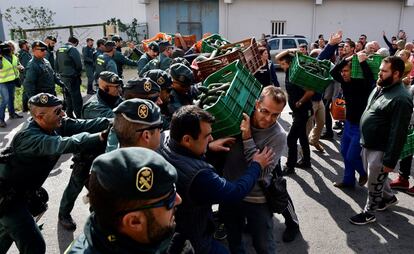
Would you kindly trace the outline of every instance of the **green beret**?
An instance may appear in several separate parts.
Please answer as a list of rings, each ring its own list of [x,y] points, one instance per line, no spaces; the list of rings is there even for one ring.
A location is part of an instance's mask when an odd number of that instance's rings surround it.
[[[156,93],[160,93],[161,89],[160,86],[149,78],[143,77],[144,78],[137,77],[128,81],[124,87],[123,86],[124,91],[128,91],[133,93],[136,94],[145,95],[143,96],[150,95]]]
[[[100,73],[99,78],[106,82],[113,84],[121,85],[123,84],[123,80],[116,74],[112,72],[108,71],[104,71]]]
[[[165,195],[174,189],[177,178],[177,172],[175,168],[160,155],[150,149],[138,147],[129,147],[127,148],[121,148],[101,155],[95,159],[92,165],[92,171],[96,173],[97,179],[100,185],[106,190],[116,195],[127,199],[136,200],[142,200],[155,199]]]
[[[38,40],[37,40],[33,42],[31,46],[33,50],[36,46],[37,47],[40,49],[46,49],[48,48],[47,44],[42,41]]]
[[[194,78],[192,70],[183,64],[179,63],[177,63],[170,66],[170,73],[174,81],[177,81],[187,86],[189,86],[193,85],[193,82]]]
[[[157,69],[155,70],[151,70],[145,73],[144,76],[149,78],[153,81],[157,83],[161,88],[162,89],[170,89],[172,84],[172,79],[169,73],[163,70]]]
[[[117,42],[122,41],[122,39],[119,35],[115,35],[113,36],[112,36],[111,40]]]
[[[146,125],[151,126],[160,126],[163,122],[161,116],[161,112],[159,107],[152,101],[144,99],[135,98],[129,99],[122,102],[117,107],[113,109],[113,113],[120,114],[128,121],[134,123]]]
[[[159,49],[160,52],[164,52],[167,48],[173,48],[173,46],[168,40],[166,41],[162,41],[158,43]]]
[[[33,96],[29,99],[29,103],[30,105],[34,105],[40,107],[52,107],[57,106],[62,104],[62,101],[57,97],[51,94],[47,93],[40,93],[38,94]]]
[[[21,47],[25,44],[29,42],[28,41],[24,39],[20,39],[18,42],[20,48]]]
[[[55,36],[51,35],[50,35],[45,38],[53,41],[56,42],[57,42],[57,38]]]
[[[159,52],[159,47],[157,43],[155,42],[151,42],[150,44],[149,42],[148,49],[150,49],[156,52]]]
[[[180,63],[186,65],[188,67],[190,67],[191,66],[189,62],[187,61],[188,60],[182,57],[175,57],[177,58],[173,58],[170,65],[172,65],[176,63]]]

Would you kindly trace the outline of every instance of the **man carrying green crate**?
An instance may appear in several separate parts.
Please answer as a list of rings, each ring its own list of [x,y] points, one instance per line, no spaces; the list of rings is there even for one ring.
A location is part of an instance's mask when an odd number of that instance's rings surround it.
[[[399,158],[402,149],[407,136],[408,128],[413,108],[413,104],[412,97],[404,87],[401,82],[401,78],[404,72],[404,63],[399,57],[393,56],[384,59],[381,64],[377,86],[372,92],[368,100],[367,106],[362,115],[360,123],[361,135],[362,155],[363,162],[368,174],[368,198],[364,210],[360,213],[348,219],[352,224],[359,225],[364,225],[376,221],[375,213],[376,209],[382,211],[399,202],[391,190],[388,178],[388,173],[393,171]]]
[[[294,56],[290,53],[294,53],[297,49],[293,50],[287,50],[280,53],[276,56],[276,61],[279,62],[280,66],[286,73],[285,83],[288,96],[288,102],[289,106],[293,112],[292,116],[293,120],[292,125],[287,137],[288,153],[287,162],[283,169],[283,174],[287,175],[295,173],[295,167],[304,168],[311,168],[310,148],[307,134],[306,133],[306,123],[313,113],[311,99],[314,94],[314,92],[310,90],[305,90],[289,81],[289,68]],[[297,162],[297,142],[298,138],[301,145],[303,153],[303,157],[301,161]]]
[[[193,86],[194,78],[192,70],[183,64],[178,63],[174,64],[170,67],[170,72],[172,79],[172,89],[170,93],[170,100],[168,106],[169,115],[171,115],[181,107],[187,105],[193,104],[194,94]]]

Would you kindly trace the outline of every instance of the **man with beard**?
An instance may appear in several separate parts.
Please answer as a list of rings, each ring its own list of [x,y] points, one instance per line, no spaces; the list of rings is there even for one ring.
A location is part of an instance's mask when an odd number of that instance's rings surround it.
[[[90,202],[94,210],[86,223],[83,234],[69,246],[65,253],[105,253],[109,254],[116,253],[139,253],[143,254],[158,253],[164,253],[168,246],[170,237],[174,231],[175,225],[175,207],[181,203],[181,198],[174,187],[177,180],[177,170],[163,158],[155,152],[145,148],[130,147],[116,150],[99,156],[93,163],[89,187]]]
[[[54,47],[57,41],[56,37],[51,35],[50,35],[46,37],[45,42],[47,46],[47,52],[45,57],[46,61],[47,59],[54,70],[55,67],[55,61],[54,52],[53,54]]]
[[[388,173],[393,171],[398,160],[405,141],[407,136],[408,128],[413,108],[412,98],[401,82],[401,78],[404,72],[404,63],[399,57],[393,56],[384,59],[381,64],[376,88],[372,91],[368,100],[367,106],[361,117],[360,125],[361,133],[362,157],[364,166],[368,174],[368,198],[363,212],[354,216],[349,219],[352,224],[359,225],[364,225],[376,221],[375,213],[376,209],[382,211],[399,202],[391,190],[388,178]]]
[[[149,43],[147,52],[141,56],[141,57],[138,62],[137,71],[138,69],[138,75],[141,76],[144,74],[144,68],[150,61],[158,56],[159,52],[159,47],[157,43],[156,42],[153,42]]]

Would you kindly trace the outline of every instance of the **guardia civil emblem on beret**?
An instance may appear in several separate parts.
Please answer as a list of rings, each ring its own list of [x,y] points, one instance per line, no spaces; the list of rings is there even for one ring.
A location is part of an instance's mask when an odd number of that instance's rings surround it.
[[[151,91],[152,87],[152,85],[150,81],[146,81],[144,84],[144,90],[147,92]]]
[[[48,96],[44,94],[45,95],[41,95],[39,99],[40,101],[40,103],[45,104],[49,103],[48,102]]]
[[[165,79],[163,77],[159,77],[157,80],[157,82],[160,86],[161,85],[165,83]]]
[[[179,81],[184,82],[185,80],[185,76],[181,75],[178,77]]]
[[[148,113],[149,109],[147,105],[143,104],[139,106],[138,109],[138,116],[143,119],[147,117],[148,115]]]
[[[143,167],[137,172],[136,179],[136,186],[139,191],[144,192],[150,191],[153,185],[153,178],[154,178],[152,169],[148,167]]]

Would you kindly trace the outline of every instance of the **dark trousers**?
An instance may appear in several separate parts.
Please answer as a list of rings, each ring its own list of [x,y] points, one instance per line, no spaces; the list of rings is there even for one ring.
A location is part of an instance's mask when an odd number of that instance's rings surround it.
[[[33,217],[28,210],[25,201],[18,200],[0,217],[0,253],[6,253],[14,241],[20,253],[25,254],[42,254],[46,253],[46,245],[41,233]]]
[[[403,178],[408,180],[410,175],[411,167],[413,157],[412,155],[405,158],[400,161],[400,166],[399,173]]]
[[[62,77],[62,81],[63,81],[65,85],[66,91],[64,91],[65,95],[66,105],[66,112],[70,118],[71,117],[72,117],[74,112],[76,116],[76,118],[80,118],[81,116],[83,102],[80,90],[81,81],[80,76],[77,77]]]
[[[88,186],[89,174],[90,168],[95,157],[86,158],[79,154],[75,154],[73,159],[74,163],[72,166],[72,173],[68,184],[64,191],[60,204],[59,214],[65,216],[69,216],[73,208],[76,200],[83,188]]]
[[[94,66],[89,64],[85,64],[85,67],[87,79],[88,80],[87,87],[87,92],[89,92],[93,91],[94,74]]]
[[[308,137],[306,133],[306,125],[309,118],[311,114],[307,111],[302,111],[298,112],[293,112],[292,116],[293,120],[289,133],[287,137],[288,152],[288,156],[286,165],[291,168],[294,168],[297,161],[297,140],[299,139],[300,144],[302,148],[303,154],[303,160],[305,163],[310,162],[310,149],[309,144]]]
[[[325,122],[326,134],[330,135],[331,133],[333,136],[332,123],[332,118],[330,108],[332,101],[333,100],[324,100],[325,110]]]

